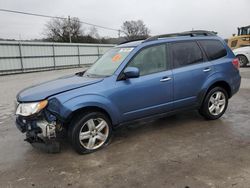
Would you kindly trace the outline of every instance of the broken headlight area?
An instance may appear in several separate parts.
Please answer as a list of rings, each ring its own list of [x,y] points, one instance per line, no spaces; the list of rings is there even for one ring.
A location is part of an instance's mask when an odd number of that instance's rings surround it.
[[[50,153],[56,153],[60,151],[60,145],[58,141],[57,136],[62,130],[62,126],[55,116],[44,110],[44,111],[41,112],[35,115],[26,117],[25,116],[17,115],[16,120],[16,124],[18,128],[21,132],[26,133],[26,137],[25,141],[29,142],[33,146],[43,150]]]

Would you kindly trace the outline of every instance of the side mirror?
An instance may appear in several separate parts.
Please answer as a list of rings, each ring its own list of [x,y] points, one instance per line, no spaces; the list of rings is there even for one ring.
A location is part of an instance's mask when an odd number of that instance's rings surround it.
[[[130,78],[138,78],[140,74],[140,72],[138,68],[136,67],[129,67],[125,68],[125,69],[123,73],[125,77],[125,79]]]

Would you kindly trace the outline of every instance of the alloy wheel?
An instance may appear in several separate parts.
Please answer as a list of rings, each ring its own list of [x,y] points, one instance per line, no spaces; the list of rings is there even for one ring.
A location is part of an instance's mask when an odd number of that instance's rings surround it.
[[[81,128],[80,130],[79,137],[80,142],[83,147],[90,150],[98,149],[100,147],[104,144],[108,137],[109,132],[109,128],[108,124],[104,119],[100,118],[92,119],[92,118],[85,122],[84,124]]]
[[[244,67],[247,66],[248,61],[246,57],[241,55],[239,57],[238,55],[239,64],[240,62],[240,67]]]
[[[218,91],[214,93],[213,93],[210,98],[209,101],[208,105],[209,111],[211,114],[216,116],[221,114],[225,108],[226,104],[226,98],[223,92],[219,91]]]

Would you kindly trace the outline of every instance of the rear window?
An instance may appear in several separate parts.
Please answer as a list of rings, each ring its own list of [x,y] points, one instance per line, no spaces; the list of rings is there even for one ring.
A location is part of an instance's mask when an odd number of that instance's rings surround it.
[[[182,42],[172,43],[171,46],[172,55],[174,67],[176,68],[181,67],[192,64],[203,62],[203,55],[199,47],[196,42],[190,41],[192,42]]]
[[[199,41],[201,45],[205,51],[207,55],[209,60],[213,60],[221,58],[227,55],[227,52],[223,45],[220,41],[214,40],[201,40],[203,41]]]

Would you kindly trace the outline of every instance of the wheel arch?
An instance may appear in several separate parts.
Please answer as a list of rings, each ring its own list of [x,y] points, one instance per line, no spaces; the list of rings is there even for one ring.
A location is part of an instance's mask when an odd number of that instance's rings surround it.
[[[102,113],[107,116],[110,121],[113,125],[113,121],[112,118],[108,112],[104,109],[98,106],[86,106],[81,108],[74,110],[76,111],[72,111],[67,119],[68,122],[71,122],[73,119],[81,114],[94,112],[98,112]]]
[[[220,87],[226,90],[227,93],[229,98],[232,96],[232,90],[229,84],[225,81],[218,81],[216,82],[209,87],[208,90],[208,91],[215,87]]]
[[[225,89],[225,90],[227,93],[229,98],[233,97],[232,96],[232,90],[229,84],[230,83],[225,82],[227,81],[221,80],[217,80],[219,81],[216,81],[213,83],[207,88],[204,96],[203,99],[203,101],[205,97],[210,90],[216,87],[220,87],[224,89]]]
[[[72,98],[68,100],[63,102],[56,100],[54,109],[51,108],[52,111],[60,117],[61,117],[66,124],[70,124],[69,123],[75,115],[80,113],[87,112],[91,112],[96,111],[104,113],[110,120],[113,126],[119,124],[120,118],[120,114],[118,109],[115,104],[114,104],[107,98],[103,96],[99,95],[93,95],[95,94],[91,95],[84,95]]]
[[[250,61],[250,60],[246,54],[242,53],[237,53],[239,54],[236,54],[237,59],[239,56],[243,56],[247,59],[248,63],[247,61],[248,64]]]
[[[227,82],[223,80],[216,80],[207,87],[203,89],[200,93],[198,97],[199,101],[199,106],[203,104],[203,100],[204,101],[207,94],[212,88],[216,87],[220,87],[226,90],[227,93],[229,98],[233,97],[232,96],[232,90],[228,82]]]

